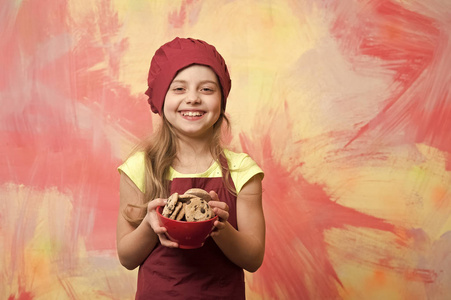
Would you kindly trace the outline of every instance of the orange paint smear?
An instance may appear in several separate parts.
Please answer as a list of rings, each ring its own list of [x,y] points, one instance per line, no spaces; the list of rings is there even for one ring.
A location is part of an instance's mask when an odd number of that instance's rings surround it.
[[[440,27],[446,28],[447,20],[445,14],[443,19],[432,19],[415,12],[405,9],[400,3],[384,0],[366,4],[365,10],[358,11],[360,24],[349,24],[345,18],[338,17],[331,30],[343,45],[343,54],[348,57],[350,61],[355,61],[357,57],[372,57],[380,60],[380,64],[393,74],[393,84],[396,88],[392,96],[386,99],[386,105],[370,120],[360,127],[356,134],[347,142],[346,147],[369,131],[376,131],[380,137],[402,130],[406,131],[405,139],[399,143],[424,143],[446,152],[451,152],[451,140],[448,135],[451,127],[451,99],[450,94],[451,78],[449,72],[451,65],[449,54],[450,49],[447,35],[440,32]],[[447,169],[450,170],[450,159],[447,163]]]
[[[3,112],[1,123],[0,137],[7,142],[3,157],[5,165],[0,174],[0,183],[9,182],[26,185],[38,189],[53,187],[72,194],[74,209],[80,216],[74,218],[73,228],[78,228],[76,235],[85,239],[88,249],[102,250],[115,248],[115,226],[118,204],[118,177],[115,170],[121,161],[111,152],[117,146],[110,143],[115,140],[109,133],[115,133],[131,138],[142,137],[153,131],[145,98],[132,96],[128,87],[121,84],[117,79],[120,57],[127,47],[127,40],[117,37],[122,24],[118,20],[117,14],[113,9],[110,1],[102,1],[97,10],[82,16],[73,23],[66,1],[41,1],[37,3],[28,1],[21,4],[13,23],[15,35],[7,36],[2,48],[9,56],[0,56],[0,62],[4,68],[11,71],[7,75],[2,71],[0,86],[4,92],[16,95],[19,102],[11,101],[3,103]],[[102,15],[102,20],[92,26],[97,14]],[[139,115],[135,111],[145,111]],[[97,68],[98,64],[106,67]],[[90,224],[91,217],[95,224]]]
[[[273,148],[269,134],[263,134],[261,139],[257,141],[242,134],[240,140],[244,151],[252,154],[265,171],[265,178],[263,182],[265,217],[267,221],[267,239],[266,256],[263,266],[254,276],[255,289],[263,291],[271,297],[277,298],[278,290],[282,288],[285,299],[308,299],[314,296],[323,299],[330,299],[338,297],[339,293],[338,288],[341,283],[328,256],[324,234],[327,229],[351,226],[394,232],[396,227],[380,219],[340,205],[333,201],[320,184],[310,183],[302,177],[293,177],[292,172],[296,169],[301,167],[301,163],[290,168],[281,164],[272,151]]]

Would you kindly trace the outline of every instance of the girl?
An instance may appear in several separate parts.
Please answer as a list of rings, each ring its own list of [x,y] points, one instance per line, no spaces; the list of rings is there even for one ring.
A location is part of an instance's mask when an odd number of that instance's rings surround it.
[[[247,154],[233,152],[221,147],[220,142],[221,125],[226,122],[225,109],[231,83],[226,64],[214,47],[201,40],[177,38],[159,48],[152,59],[149,73],[147,94],[152,111],[160,115],[163,124],[149,142],[120,166],[120,212],[117,223],[117,250],[121,264],[130,270],[139,267],[136,299],[245,299],[244,269],[254,273],[262,264],[265,246],[265,224],[262,206],[262,184],[263,172]],[[214,225],[215,229],[202,247],[197,249],[181,249],[165,235],[166,229],[160,226],[156,212],[156,207],[165,205],[167,196],[175,192],[182,194],[190,188],[201,188],[210,192],[212,199],[209,203],[218,218]]]

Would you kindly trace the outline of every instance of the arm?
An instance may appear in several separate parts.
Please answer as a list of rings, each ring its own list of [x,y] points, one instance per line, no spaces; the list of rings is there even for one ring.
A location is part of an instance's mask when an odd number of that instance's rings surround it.
[[[120,262],[125,267],[130,270],[134,269],[143,263],[143,262],[155,247],[159,239],[168,246],[178,246],[165,238],[165,228],[159,226],[159,222],[157,218],[155,210],[158,205],[165,205],[166,199],[156,199],[149,202],[146,216],[139,226],[135,227],[128,222],[124,217],[122,213],[128,204],[141,205],[144,203],[144,195],[131,180],[127,175],[121,172],[120,185],[120,205],[117,223],[117,250]],[[129,207],[132,217],[140,217],[141,209]]]
[[[249,180],[244,186],[238,195],[237,200],[237,215],[238,231],[230,223],[217,221],[215,225],[219,230],[211,234],[213,238],[223,252],[232,262],[250,272],[254,272],[262,265],[265,248],[265,223],[262,204],[262,188],[260,176],[256,175]],[[227,219],[228,215],[226,204],[223,202],[215,202],[211,203],[214,208],[215,213],[219,215],[222,220]]]

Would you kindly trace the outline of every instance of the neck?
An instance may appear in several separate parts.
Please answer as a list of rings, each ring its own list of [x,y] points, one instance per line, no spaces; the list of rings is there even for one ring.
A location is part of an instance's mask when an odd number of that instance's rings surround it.
[[[177,153],[175,161],[173,163],[173,167],[178,171],[182,173],[192,173],[192,174],[204,172],[210,167],[213,162],[213,158],[211,153],[209,141],[205,139],[179,138],[177,144]]]
[[[211,154],[210,153],[210,146],[208,143],[203,140],[186,140],[180,139],[177,144],[177,157],[203,156]]]

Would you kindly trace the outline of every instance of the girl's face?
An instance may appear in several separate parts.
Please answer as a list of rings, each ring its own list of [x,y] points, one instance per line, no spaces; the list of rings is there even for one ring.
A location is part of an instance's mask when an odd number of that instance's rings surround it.
[[[180,71],[175,77],[171,83],[165,98],[163,111],[166,118],[179,134],[192,138],[207,137],[213,132],[213,126],[221,115],[221,89],[216,75],[213,70],[209,67],[201,65],[192,65]]]

